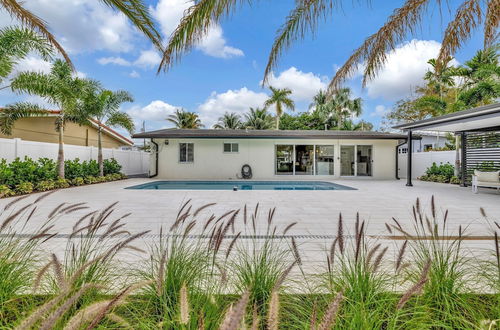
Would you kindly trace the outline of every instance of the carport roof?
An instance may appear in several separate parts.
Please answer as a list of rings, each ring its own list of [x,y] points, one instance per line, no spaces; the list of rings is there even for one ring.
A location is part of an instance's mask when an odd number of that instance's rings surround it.
[[[393,127],[394,129],[409,130],[427,130],[449,132],[480,131],[491,130],[500,130],[500,103],[496,103],[488,105],[461,111],[441,116],[399,125]]]

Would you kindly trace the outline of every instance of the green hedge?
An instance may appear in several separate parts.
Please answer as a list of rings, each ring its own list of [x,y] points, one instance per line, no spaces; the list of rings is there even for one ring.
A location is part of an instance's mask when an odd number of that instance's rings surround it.
[[[93,160],[80,162],[80,159],[68,160],[65,161],[65,179],[57,178],[56,161],[46,158],[41,158],[36,161],[26,156],[24,159],[17,158],[13,161],[9,163],[4,159],[0,159],[0,197],[6,197],[21,194],[26,194],[35,191],[47,191],[52,189],[63,188],[101,182],[117,180],[125,177],[121,172],[121,165],[114,159],[105,159],[103,163],[104,169],[104,177],[99,177],[99,169],[97,161]]]
[[[437,165],[434,161],[432,166],[426,169],[426,174],[418,178],[423,181],[458,184],[460,181],[458,177],[454,176],[454,166],[448,163]]]

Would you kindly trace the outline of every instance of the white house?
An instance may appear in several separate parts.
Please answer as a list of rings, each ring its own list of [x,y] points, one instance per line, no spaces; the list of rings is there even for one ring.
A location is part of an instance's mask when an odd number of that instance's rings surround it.
[[[250,165],[254,179],[294,180],[318,178],[325,179],[334,179],[342,177],[357,177],[381,179],[394,179],[397,175],[397,149],[400,142],[406,140],[407,135],[379,132],[355,131],[328,131],[238,130],[193,129],[165,129],[135,134],[133,138],[149,138],[155,149],[152,154],[150,176],[165,179],[195,179],[224,180],[241,178],[242,165]]]
[[[413,133],[421,138],[413,141],[413,145],[412,152],[422,152],[429,151],[433,149],[442,148],[446,146],[447,139],[446,136],[447,132],[427,131],[420,131],[418,130]],[[408,149],[407,142],[399,147],[398,153],[402,154],[406,154]]]

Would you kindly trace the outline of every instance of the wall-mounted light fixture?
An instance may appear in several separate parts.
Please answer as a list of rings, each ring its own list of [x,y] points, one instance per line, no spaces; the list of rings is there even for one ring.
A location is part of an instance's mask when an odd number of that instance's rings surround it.
[[[169,141],[167,138],[164,143],[165,145],[169,145]]]

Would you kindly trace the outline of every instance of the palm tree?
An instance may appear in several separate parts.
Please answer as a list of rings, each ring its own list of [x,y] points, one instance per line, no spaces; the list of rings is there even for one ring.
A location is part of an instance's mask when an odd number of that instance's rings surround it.
[[[245,125],[244,123],[245,128],[253,129],[258,130],[265,130],[273,128],[273,119],[272,115],[268,113],[267,109],[254,108],[250,107],[249,112],[245,114]]]
[[[241,128],[242,125],[240,116],[238,115],[239,114],[226,112],[223,116],[218,119],[218,123],[213,126],[214,129],[237,129]]]
[[[45,60],[50,60],[53,54],[53,48],[46,38],[28,29],[17,27],[7,27],[0,30],[0,83],[11,73],[16,63],[21,59],[27,56],[30,52],[34,51],[40,55]],[[9,87],[10,86],[2,87],[2,89]]]
[[[330,110],[335,116],[337,120],[338,129],[341,129],[343,121],[354,116],[359,116],[362,111],[362,102],[361,98],[357,98],[353,99],[351,90],[348,88],[342,88],[334,92],[332,96],[331,101],[331,106]]]
[[[459,101],[463,103],[463,108],[474,107],[489,104],[495,102],[500,96],[500,71],[499,60],[500,56],[498,52],[500,46],[496,46],[483,50],[479,50],[471,59],[455,70],[455,75],[463,79],[464,83],[460,88]]]
[[[332,94],[335,90],[340,88],[345,80],[358,72],[360,66],[364,67],[363,78],[363,85],[376,76],[379,70],[383,68],[387,58],[386,54],[418,29],[424,18],[432,16],[431,10],[448,11],[449,2],[438,0],[406,0],[400,8],[396,8],[386,22],[380,29],[365,40],[360,47],[355,50],[345,63],[336,73],[329,85],[328,94]],[[486,48],[494,43],[497,36],[497,30],[500,23],[499,17],[498,0],[461,0],[457,5],[453,18],[449,21],[443,34],[440,53],[438,57],[438,63],[443,63],[445,59],[454,54],[473,34],[479,27],[484,26],[484,44]],[[178,26],[171,36],[164,52],[160,68],[168,69],[203,38],[208,28],[219,23],[234,12],[241,5],[241,1],[204,0],[196,2],[186,13]],[[313,34],[324,19],[332,15],[337,9],[342,8],[335,1],[315,0],[308,1],[295,1],[295,6],[287,16],[284,24],[279,28],[270,52],[264,76],[264,84],[268,81],[280,58],[293,43]],[[482,10],[483,2],[487,10]]]
[[[443,94],[450,88],[455,86],[454,76],[456,71],[454,67],[449,65],[453,58],[451,56],[446,59],[442,65],[438,65],[437,59],[430,59],[427,63],[432,66],[432,70],[427,71],[424,76],[424,80],[426,80],[428,88],[430,88],[432,92],[438,94],[440,100],[443,100]]]
[[[142,0],[99,0],[104,4],[113,9],[117,10],[126,16],[138,30],[142,32],[155,46],[158,50],[162,50],[161,37],[159,33],[155,28],[154,23],[147,6]],[[48,25],[34,13],[24,7],[24,1],[14,0],[0,0],[0,8],[2,8],[10,14],[11,18],[16,19],[29,29],[36,32],[42,36],[62,54],[68,64],[72,67],[71,61],[68,55],[64,49],[49,30]]]
[[[64,127],[67,122],[73,122],[81,124],[87,124],[89,116],[81,105],[80,98],[92,84],[91,81],[73,76],[71,67],[65,62],[61,60],[56,60],[53,64],[50,73],[47,74],[38,72],[22,72],[11,82],[11,89],[15,92],[41,96],[50,103],[58,107],[59,111],[56,117],[55,123],[55,127],[59,134],[58,139],[59,147],[57,163],[59,177],[64,179]],[[0,121],[0,129],[5,134],[11,134],[12,128],[16,120],[23,118],[35,116],[47,115],[49,113],[37,105],[23,102],[9,105],[2,111]]]
[[[167,121],[168,121],[174,124],[176,128],[181,129],[198,129],[204,127],[201,122],[197,113],[189,112],[183,109],[177,109],[174,114],[168,116]]]
[[[371,131],[373,128],[373,124],[370,123],[363,120],[362,120],[357,123],[355,123],[350,119],[348,120],[343,121],[342,125],[341,130],[354,131]]]
[[[284,109],[288,109],[294,112],[295,106],[295,102],[288,96],[293,92],[287,88],[280,89],[270,86],[271,94],[268,100],[266,100],[264,104],[264,108],[267,109],[271,106],[274,105],[276,109],[276,129],[279,129],[279,125],[280,117],[282,116]]]
[[[85,95],[83,105],[86,109],[85,113],[96,119],[98,126],[98,160],[100,177],[104,175],[103,157],[102,150],[102,135],[103,125],[114,127],[121,127],[132,133],[134,129],[134,124],[132,118],[127,114],[119,110],[121,105],[126,102],[133,102],[134,100],[132,96],[129,92],[121,90],[115,92],[108,90],[102,90],[99,85],[97,88],[90,89]]]

